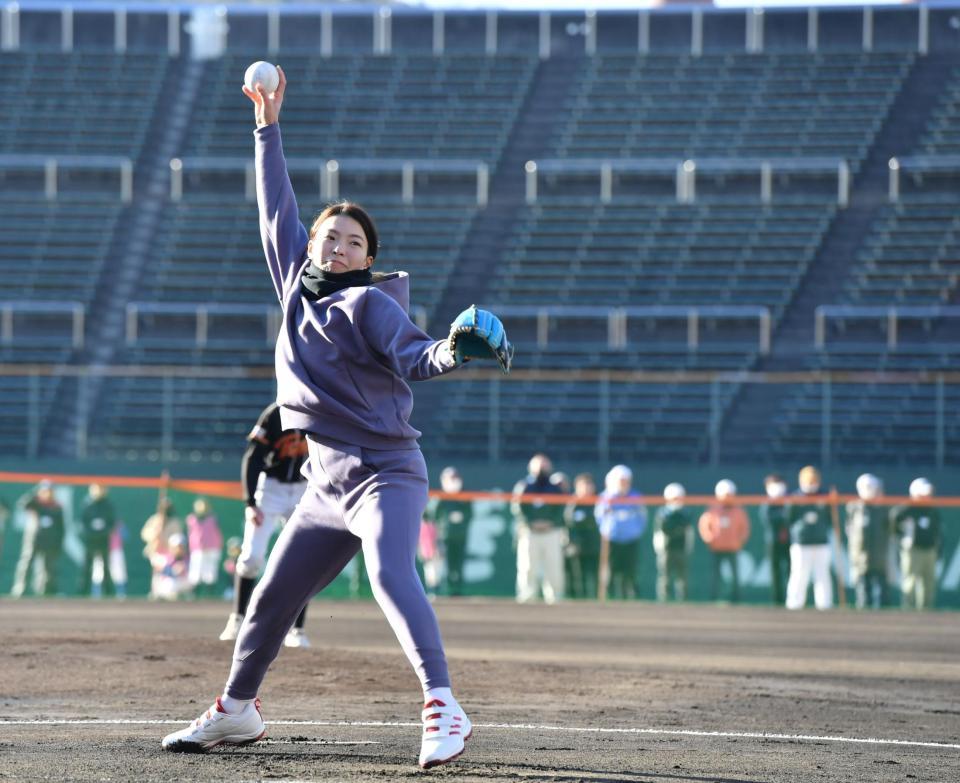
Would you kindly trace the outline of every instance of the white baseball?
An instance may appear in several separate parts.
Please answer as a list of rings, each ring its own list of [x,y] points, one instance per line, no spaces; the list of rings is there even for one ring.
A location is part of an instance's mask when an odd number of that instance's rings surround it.
[[[244,76],[244,84],[249,90],[254,90],[257,83],[261,84],[267,94],[275,92],[279,85],[279,73],[277,69],[273,64],[263,61],[258,61],[251,64],[247,69]]]

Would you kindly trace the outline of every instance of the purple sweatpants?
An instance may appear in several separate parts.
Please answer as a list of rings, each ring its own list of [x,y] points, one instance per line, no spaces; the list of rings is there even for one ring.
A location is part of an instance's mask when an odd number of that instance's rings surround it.
[[[372,592],[425,688],[451,687],[438,624],[415,568],[415,556],[422,515],[428,499],[428,481],[425,462],[419,449],[385,451],[320,441],[308,435],[309,459],[304,469],[310,484],[278,539],[251,600],[235,646],[233,663],[224,693],[236,699],[255,699],[265,674],[278,653],[286,633],[310,598],[331,582],[362,547]]]

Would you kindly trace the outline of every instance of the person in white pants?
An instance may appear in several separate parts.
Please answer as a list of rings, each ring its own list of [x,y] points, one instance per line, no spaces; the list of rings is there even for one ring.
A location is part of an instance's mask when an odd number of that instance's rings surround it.
[[[233,610],[219,638],[224,641],[236,640],[255,585],[265,565],[270,541],[275,532],[290,518],[304,494],[307,482],[300,472],[308,453],[306,439],[299,430],[283,430],[278,406],[274,402],[262,412],[248,438],[248,446],[242,461],[242,477],[246,504],[243,542],[236,566]],[[305,607],[284,639],[286,647],[309,647],[309,640],[304,630]]]
[[[829,537],[831,526],[827,504],[815,497],[820,490],[821,476],[815,467],[807,466],[800,471],[798,484],[801,489],[791,499],[786,511],[791,536],[790,555],[790,573],[786,593],[786,608],[794,610],[805,607],[808,588],[812,578],[814,587],[814,601],[817,609],[825,610],[833,607],[833,591],[831,571],[831,552]]]
[[[562,488],[551,480],[552,463],[545,454],[535,454],[528,463],[528,476],[515,486],[512,506],[516,527],[517,573],[517,602],[524,603],[534,601],[541,590],[544,603],[552,604],[562,599],[565,593],[565,581],[563,552],[566,541],[563,518],[564,505],[560,503],[552,504],[539,499],[525,499],[525,496],[563,495]]]

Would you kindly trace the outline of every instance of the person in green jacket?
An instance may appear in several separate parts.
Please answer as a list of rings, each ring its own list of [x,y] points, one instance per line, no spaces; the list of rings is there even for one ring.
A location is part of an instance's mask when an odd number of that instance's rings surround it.
[[[659,602],[669,601],[672,586],[673,599],[680,601],[687,599],[688,571],[688,559],[693,543],[693,521],[684,510],[685,487],[678,483],[671,483],[665,487],[663,494],[665,505],[658,510],[654,519],[653,545],[656,554],[657,570],[656,595]]]
[[[786,514],[785,498],[787,493],[787,484],[779,474],[771,474],[765,477],[764,484],[769,501],[761,506],[758,513],[765,532],[765,540],[771,575],[771,598],[774,605],[783,605],[786,597],[786,587],[790,571],[790,548],[791,544],[790,529]]]
[[[26,592],[27,580],[32,568],[36,568],[34,584],[36,594],[48,596],[58,593],[59,562],[62,553],[65,531],[64,510],[55,497],[51,483],[45,480],[40,482],[35,491],[17,503],[29,516],[25,527],[11,595],[19,598]]]
[[[905,608],[927,609],[934,607],[936,588],[936,565],[941,545],[941,522],[938,510],[930,504],[934,491],[933,485],[926,478],[917,478],[910,484],[909,491],[912,503],[907,506],[891,509],[891,518],[895,533],[899,536],[902,599]]]
[[[92,579],[93,568],[97,559],[101,561],[103,576],[102,591],[108,595],[114,595],[114,586],[109,565],[109,550],[110,536],[116,524],[116,512],[104,486],[97,484],[90,484],[88,491],[88,495],[81,513],[81,535],[85,550],[84,561],[80,576],[79,594],[85,596],[91,595],[93,586]]]
[[[438,528],[438,536],[443,548],[446,564],[446,584],[448,596],[463,596],[464,581],[463,574],[466,558],[469,529],[473,514],[472,502],[463,500],[442,498],[438,500],[428,515]],[[456,494],[463,490],[463,481],[459,471],[452,465],[443,469],[440,475],[441,490],[446,493]]]
[[[862,609],[869,607],[877,609],[887,606],[888,556],[890,537],[889,510],[874,503],[882,494],[882,484],[879,478],[871,474],[863,474],[857,479],[856,486],[859,499],[848,503],[846,509],[846,534],[851,573],[855,581],[856,607]]]
[[[786,607],[791,610],[805,607],[808,588],[812,579],[814,587],[814,599],[817,609],[823,610],[833,608],[833,590],[830,567],[831,563],[831,551],[829,541],[831,526],[828,504],[818,496],[821,484],[820,472],[814,466],[806,466],[798,473],[799,492],[793,495],[787,507],[787,520],[790,527],[791,540],[790,553],[790,575],[787,586]]]
[[[564,517],[567,526],[568,542],[566,549],[567,568],[569,597],[583,599],[595,599],[598,595],[599,558],[600,554],[600,535],[592,504],[586,504],[576,500],[565,506]],[[596,496],[596,484],[590,473],[581,473],[574,477],[574,494],[576,498],[590,498]]]

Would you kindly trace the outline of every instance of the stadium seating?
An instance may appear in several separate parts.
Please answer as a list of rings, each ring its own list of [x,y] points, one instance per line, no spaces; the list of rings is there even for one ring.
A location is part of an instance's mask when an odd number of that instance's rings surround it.
[[[452,55],[448,56],[400,55],[380,57],[348,55],[325,59],[311,55],[293,54],[284,57],[283,68],[292,84],[289,105],[284,107],[283,129],[286,154],[331,159],[354,158],[451,158],[479,160],[495,165],[530,84],[536,58],[506,55],[493,58],[477,55]],[[232,53],[210,67],[207,79],[211,93],[205,96],[209,114],[189,132],[182,155],[250,155],[250,105],[240,92],[236,78],[259,53],[246,54]]]
[[[17,75],[17,110],[4,112],[0,120],[0,153],[78,154],[123,155],[134,159],[138,157],[149,129],[157,99],[171,61],[166,55],[142,53],[121,55],[110,52],[96,52],[2,51],[0,55],[0,65],[5,73]]]
[[[911,65],[912,56],[895,53],[871,54],[831,53],[814,56],[796,54],[675,56],[602,55],[587,60],[563,114],[570,118],[554,149],[557,157],[662,157],[676,159],[703,157],[750,158],[838,157],[847,159],[856,171]]]
[[[823,19],[824,49],[813,54],[798,46],[744,53],[732,25],[726,40],[708,18],[704,54],[691,54],[685,24],[643,54],[629,35],[587,57],[576,32],[556,32],[551,59],[537,57],[537,17],[503,21],[500,53],[488,57],[475,19],[463,29],[451,18],[447,52],[430,53],[431,38],[407,23],[393,53],[373,56],[365,46],[324,59],[304,45],[281,56],[294,96],[284,108],[284,143],[288,160],[341,160],[340,195],[358,197],[376,216],[384,242],[377,265],[411,272],[412,302],[434,327],[449,308],[448,293],[460,279],[479,280],[478,266],[490,267],[475,295],[485,304],[507,308],[751,305],[769,309],[774,342],[771,356],[761,350],[756,318],[700,317],[694,346],[684,318],[629,316],[622,341],[612,340],[604,317],[547,318],[545,335],[535,316],[508,316],[521,370],[583,371],[581,375],[494,383],[466,372],[449,381],[416,385],[416,418],[429,454],[455,456],[466,446],[498,458],[521,459],[538,447],[586,461],[604,454],[630,461],[705,461],[725,453],[771,460],[817,458],[822,448],[823,387],[815,382],[772,387],[747,418],[773,424],[758,453],[755,428],[723,429],[745,392],[740,382],[606,382],[617,371],[797,370],[943,372],[956,366],[960,319],[904,319],[896,346],[888,347],[884,319],[829,319],[824,349],[778,343],[777,329],[796,316],[798,294],[827,262],[836,268],[822,304],[925,306],[956,303],[960,269],[956,199],[949,193],[911,193],[890,206],[872,171],[893,106],[910,111],[904,88],[922,60],[906,44],[860,52],[859,28],[840,31],[858,46],[844,48]],[[245,198],[243,164],[252,157],[250,107],[237,84],[246,64],[265,55],[247,19],[237,22],[226,57],[202,63],[155,53],[21,50],[0,52],[8,72],[25,73],[22,105],[0,118],[0,155],[123,155],[138,163],[135,203],[121,203],[112,171],[79,176],[64,169],[56,200],[44,194],[43,168],[20,172],[11,157],[0,171],[0,263],[9,299],[114,307],[95,332],[106,342],[76,350],[61,326],[17,323],[0,347],[4,364],[91,361],[95,355],[115,364],[193,368],[164,383],[148,370],[95,384],[97,421],[86,421],[88,448],[119,459],[209,459],[237,451],[254,416],[272,395],[270,330],[276,303],[263,263],[254,205]],[[913,461],[960,444],[956,388],[916,376],[897,384],[849,384],[838,378],[830,387],[831,450],[838,461],[882,451]],[[70,406],[76,392],[53,379],[10,376],[0,383],[0,402],[19,414],[1,419],[0,442],[22,451],[29,438],[43,452],[35,424]],[[903,154],[954,155],[960,153],[960,62],[941,86],[941,99],[922,131],[903,141]],[[847,160],[871,216],[861,240],[839,253],[828,239],[845,214],[838,204],[835,161]],[[202,80],[191,114],[157,122],[163,98],[187,71]],[[488,164],[492,206],[477,206],[475,176],[468,167],[455,184],[429,167],[451,161]],[[580,175],[543,168],[537,203],[524,201],[521,166],[528,159],[585,165]],[[318,167],[293,174],[305,224],[323,205]],[[664,172],[614,167],[612,198],[598,200],[600,161],[660,160]],[[696,203],[677,203],[673,166],[688,157],[698,161]],[[185,158],[183,200],[166,199],[168,154]],[[357,15],[336,21],[344,41],[370,41],[370,19]],[[103,295],[117,269],[137,270],[129,302]],[[420,161],[413,201],[401,198],[399,164]],[[761,201],[757,164],[775,159],[772,203]],[[123,306],[140,305],[136,339],[124,333]],[[214,306],[202,341],[191,306]],[[234,381],[234,368],[262,368],[265,377]],[[483,233],[496,233],[497,264],[490,265]],[[717,162],[746,160],[750,173],[715,168]],[[150,306],[187,306],[183,314],[151,313]],[[90,83],[98,85],[96,111],[90,108]],[[234,171],[215,170],[228,158]]]

